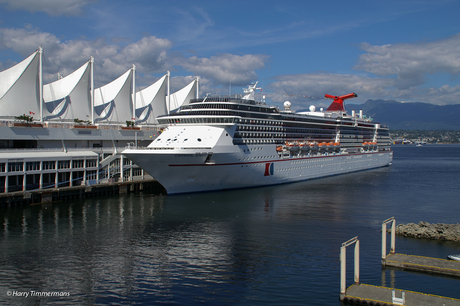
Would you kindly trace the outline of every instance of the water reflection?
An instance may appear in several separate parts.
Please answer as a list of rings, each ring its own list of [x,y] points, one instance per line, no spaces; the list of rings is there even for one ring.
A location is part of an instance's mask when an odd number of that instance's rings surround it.
[[[6,217],[4,217],[3,228],[4,228],[3,232],[4,230],[4,237],[7,237],[9,231],[8,226],[8,218]]]
[[[260,278],[258,285],[273,289],[274,283],[268,282],[260,275],[272,274],[271,279],[286,278],[285,272],[293,277],[301,277],[299,266],[293,263],[300,258],[313,256],[318,247],[297,244],[296,237],[285,239],[286,232],[298,232],[308,238],[304,221],[315,222],[316,217],[325,218],[329,214],[341,219],[343,202],[321,201],[315,202],[311,195],[298,204],[299,196],[295,194],[297,188],[317,190],[318,186],[306,185],[284,186],[279,190],[271,188],[170,197],[126,196],[33,206],[2,211],[3,221],[2,249],[4,250],[1,262],[2,272],[1,290],[24,290],[71,291],[71,296],[65,302],[87,301],[108,303],[136,298],[143,300],[149,294],[160,300],[177,300],[178,293],[193,290],[192,297],[205,302],[218,296],[227,301],[234,301],[250,289],[246,284]],[[292,195],[292,200],[280,197],[280,190]],[[288,264],[277,263],[279,258],[288,256]],[[323,269],[325,265],[315,262],[316,269]],[[39,298],[29,300],[32,304]],[[205,294],[210,289],[214,294]]]
[[[117,197],[98,198],[0,210],[0,217],[3,221],[3,233],[0,237],[0,244],[3,252],[0,258],[0,291],[17,290],[68,291],[72,294],[66,299],[29,299],[27,303],[34,304],[51,302],[90,304],[151,304],[155,302],[186,304],[197,302],[212,304],[305,304],[306,300],[314,304],[338,305],[339,277],[339,247],[343,241],[358,235],[363,249],[361,260],[363,282],[386,286],[397,285],[396,279],[405,279],[396,272],[382,272],[380,266],[380,223],[391,216],[389,212],[403,214],[406,209],[401,203],[388,201],[395,183],[390,177],[397,171],[391,167],[371,171],[273,187],[157,198],[149,194],[125,195]]]

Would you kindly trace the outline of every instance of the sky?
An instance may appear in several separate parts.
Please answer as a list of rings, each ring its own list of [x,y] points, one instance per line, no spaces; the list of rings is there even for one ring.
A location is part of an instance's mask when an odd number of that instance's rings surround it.
[[[323,99],[325,94],[341,95],[353,92],[359,96],[346,102],[355,104],[364,103],[369,99],[395,100],[402,102],[421,102],[441,105],[460,104],[460,1],[452,0],[342,0],[302,1],[294,0],[274,1],[168,0],[0,0],[0,72],[24,60],[42,45],[44,52],[44,84],[56,81],[58,73],[64,77],[79,68],[93,56],[95,61],[95,82],[98,87],[109,83],[135,65],[137,90],[149,86],[170,70],[172,92],[180,89],[199,75],[201,94],[239,94],[247,85],[258,82],[258,96],[264,95],[268,104],[281,104],[288,99],[293,105],[293,109],[304,109],[313,104],[317,106],[328,105],[332,101]]]

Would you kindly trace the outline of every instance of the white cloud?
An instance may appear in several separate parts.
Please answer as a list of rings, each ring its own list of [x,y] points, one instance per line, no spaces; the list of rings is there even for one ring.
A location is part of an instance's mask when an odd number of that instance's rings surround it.
[[[425,76],[429,74],[446,73],[450,75],[457,76],[460,72],[460,34],[458,34],[446,39],[428,43],[406,44],[401,44],[374,46],[365,43],[361,44],[361,48],[368,53],[360,55],[358,64],[354,68],[358,70],[363,70],[381,76],[397,76],[396,86],[401,89],[407,89],[413,86],[422,85],[425,81]]]
[[[394,92],[394,99],[399,101],[403,101],[420,102],[429,103],[437,105],[446,105],[459,104],[460,100],[460,85],[451,86],[449,85],[444,85],[438,88],[433,87],[426,89],[418,88],[414,88],[406,90],[398,90]]]
[[[424,98],[427,103],[439,104],[441,105],[454,104],[458,104],[460,101],[460,85],[453,86],[445,85],[439,88],[430,88]]]
[[[175,76],[171,75],[171,93],[173,93],[183,88],[196,79],[197,76]],[[205,93],[208,86],[209,81],[206,79],[200,78],[200,87]]]
[[[41,45],[46,45],[51,49],[55,49],[60,43],[59,39],[55,36],[53,34],[40,32],[36,30],[31,28],[28,24],[25,29],[12,29],[0,28],[0,49],[10,49],[17,52],[23,56],[28,56]]]
[[[131,68],[135,63],[139,80],[138,84],[145,85],[154,78],[151,74],[164,74],[167,70],[184,69],[202,78],[203,90],[212,91],[211,86],[222,85],[245,85],[255,81],[258,77],[255,70],[264,68],[269,56],[262,55],[243,55],[223,54],[206,58],[191,57],[187,58],[176,54],[170,55],[169,51],[172,47],[172,42],[166,39],[149,36],[144,37],[137,41],[127,44],[123,39],[119,43],[109,42],[105,39],[89,40],[77,40],[61,41],[52,34],[40,31],[29,26],[24,29],[10,29],[0,28],[0,49],[9,49],[21,54],[24,58],[30,55],[41,45],[44,50],[44,72],[49,76],[44,78],[45,82],[53,82],[58,71],[64,76],[69,74],[89,60],[92,55],[95,60],[95,70],[96,86],[101,86],[113,80]],[[1,63],[5,68],[7,63]]]
[[[144,37],[140,40],[125,47],[117,56],[121,60],[123,59],[136,65],[141,72],[157,71],[162,69],[166,66],[167,58],[167,50],[171,48],[172,44],[170,40],[158,38],[154,36],[150,36],[148,37]]]
[[[420,86],[415,86],[403,89],[396,88],[397,80],[386,77],[373,77],[326,73],[312,73],[306,74],[278,76],[275,81],[267,86],[266,96],[274,103],[281,103],[288,100],[294,103],[293,109],[305,108],[312,104],[319,106],[326,106],[330,104],[330,100],[323,100],[325,94],[340,95],[354,92],[358,94],[358,98],[349,103],[363,103],[370,99],[385,99],[403,101],[421,102],[441,105],[458,104],[460,101],[460,85],[444,85],[438,88],[432,87],[427,89]]]
[[[64,42],[60,41],[57,37],[49,33],[45,33],[29,27],[25,29],[0,29],[0,49],[10,49],[20,54],[25,58],[34,52],[41,45],[44,51],[44,64],[45,68],[44,72],[53,76],[49,81],[54,81],[54,76],[59,71],[64,76],[72,72],[87,61],[93,56],[95,59],[95,65],[96,81],[102,84],[113,80],[125,72],[135,64],[139,72],[151,74],[161,72],[165,72],[167,67],[167,51],[171,46],[171,42],[165,39],[157,38],[153,36],[145,37],[136,42],[133,42],[125,46],[121,46],[116,44],[110,44],[104,39],[92,40],[72,40]]]
[[[9,10],[26,10],[32,12],[44,12],[52,16],[64,15],[68,16],[75,15],[80,15],[82,12],[82,8],[88,4],[98,0],[39,0],[41,1],[33,0],[0,0],[0,4],[5,4]]]
[[[205,78],[212,79],[216,85],[227,85],[231,84],[236,85],[245,85],[258,79],[255,70],[261,69],[265,67],[265,63],[268,59],[268,56],[264,55],[254,55],[250,54],[246,55],[221,54],[207,58],[190,57],[182,60],[180,64],[183,68]]]
[[[269,85],[269,96],[272,101],[276,103],[280,103],[288,100],[296,102],[304,107],[308,106],[314,101],[321,101],[325,94],[338,95],[347,94],[353,92],[358,93],[359,99],[361,103],[370,98],[385,96],[389,95],[388,88],[393,86],[394,81],[389,79],[365,77],[354,75],[349,75],[326,73],[316,73],[280,76]]]

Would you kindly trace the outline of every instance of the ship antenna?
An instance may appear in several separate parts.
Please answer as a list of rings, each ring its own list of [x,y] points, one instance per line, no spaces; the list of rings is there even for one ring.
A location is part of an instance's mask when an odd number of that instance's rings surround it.
[[[254,94],[255,90],[260,89],[262,89],[257,87],[258,81],[256,83],[252,85],[248,85],[248,88],[244,89],[245,96],[243,96],[243,99],[250,100],[254,100]]]

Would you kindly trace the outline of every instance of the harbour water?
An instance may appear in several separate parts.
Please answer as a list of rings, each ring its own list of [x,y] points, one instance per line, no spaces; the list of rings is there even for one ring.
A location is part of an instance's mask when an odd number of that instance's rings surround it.
[[[460,145],[426,145],[422,147],[395,145],[393,166],[368,171],[273,187],[173,196],[155,196],[147,193],[96,198],[24,207],[0,208],[0,303],[6,305],[133,305],[171,304],[176,305],[340,305],[340,245],[347,240],[358,235],[361,248],[360,281],[367,284],[392,287],[460,299],[460,279],[388,268],[381,270],[381,222],[394,215],[397,224],[424,221],[432,223],[460,223],[459,201],[460,197]],[[460,243],[443,242],[396,237],[396,252],[442,258],[460,252]],[[353,283],[353,253],[350,247],[347,266],[347,287]]]

